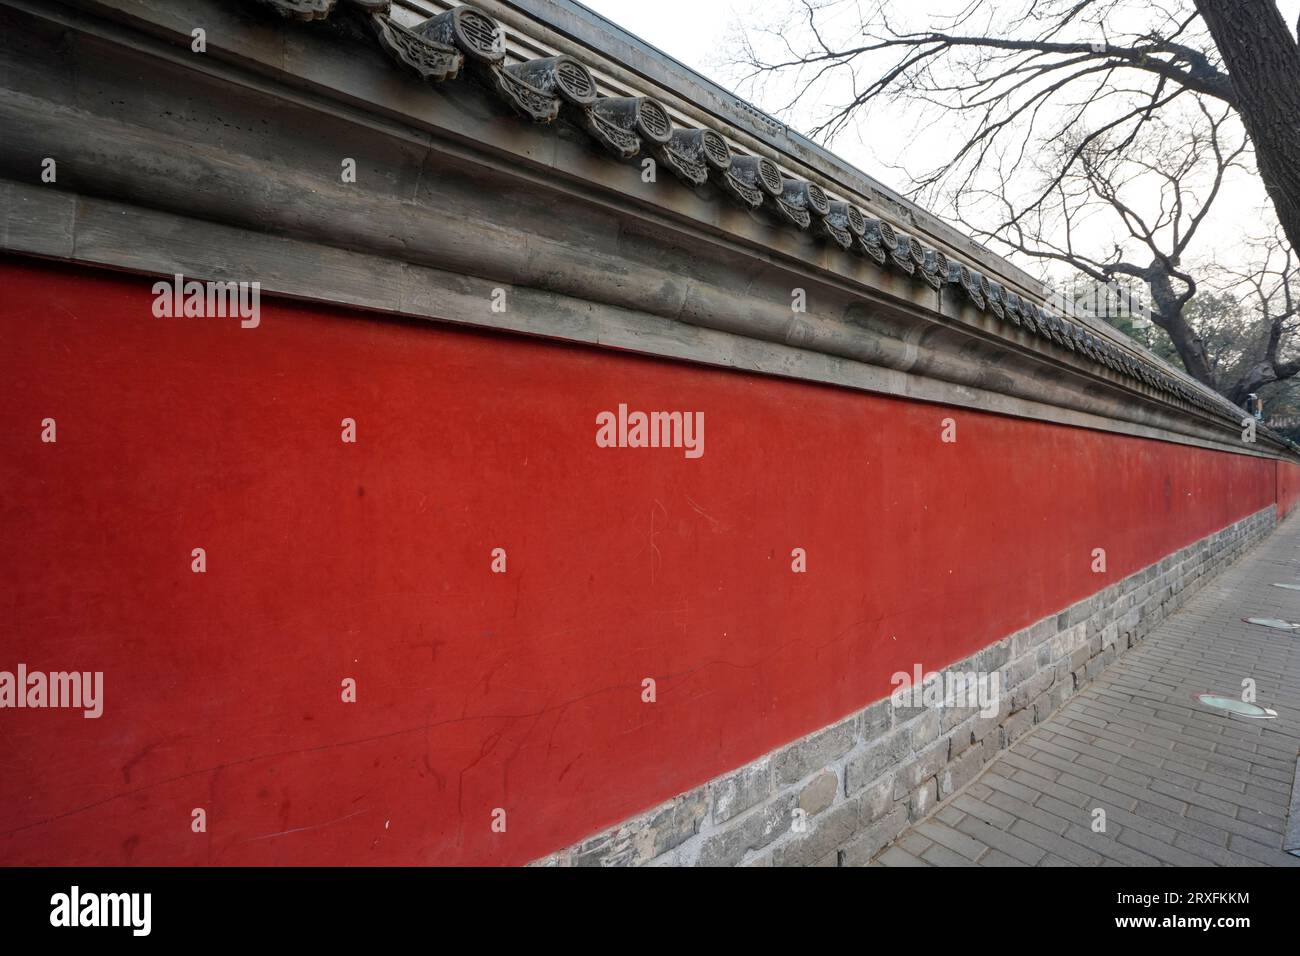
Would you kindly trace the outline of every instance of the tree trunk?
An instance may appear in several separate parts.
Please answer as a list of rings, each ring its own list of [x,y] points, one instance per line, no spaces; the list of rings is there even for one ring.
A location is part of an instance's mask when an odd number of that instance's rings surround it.
[[[1242,375],[1241,379],[1230,388],[1222,391],[1233,404],[1243,405],[1248,394],[1257,393],[1264,386],[1291,378],[1300,373],[1300,361],[1280,362],[1267,357],[1253,365]]]
[[[1241,380],[1224,390],[1223,394],[1233,403],[1243,407],[1249,394],[1256,393],[1264,385],[1276,380],[1276,376],[1272,372],[1272,367],[1263,363],[1259,363],[1251,367],[1242,377]]]
[[[1170,276],[1158,261],[1152,265],[1146,276],[1152,295],[1152,321],[1167,333],[1188,374],[1212,389],[1218,390],[1203,341],[1183,316],[1183,307],[1190,296],[1178,294],[1175,290]]]
[[[1209,29],[1233,83],[1236,106],[1253,143],[1259,172],[1292,248],[1300,251],[1300,46],[1290,32],[1274,0],[1195,0],[1196,6]]]

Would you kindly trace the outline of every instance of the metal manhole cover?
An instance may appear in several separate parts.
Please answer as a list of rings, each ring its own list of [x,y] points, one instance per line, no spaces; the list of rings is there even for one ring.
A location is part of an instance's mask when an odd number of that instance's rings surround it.
[[[1260,618],[1253,617],[1242,619],[1244,622],[1271,628],[1293,630],[1300,627],[1300,624],[1294,623],[1279,619],[1271,618]]]
[[[1226,711],[1234,715],[1254,719],[1271,719],[1277,717],[1277,712],[1253,703],[1248,703],[1237,699],[1204,693],[1196,695],[1196,699],[1206,706],[1219,710]]]

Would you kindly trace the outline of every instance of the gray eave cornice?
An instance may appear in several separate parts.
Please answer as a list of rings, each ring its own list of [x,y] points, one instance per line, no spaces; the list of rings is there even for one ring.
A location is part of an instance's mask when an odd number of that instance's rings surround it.
[[[8,196],[26,206],[5,224],[6,249],[80,258],[22,237],[39,209],[56,201],[21,174],[38,155],[69,156],[60,188],[99,204],[117,203],[405,261],[446,274],[475,275],[772,344],[877,366],[909,377],[877,389],[1043,418],[1023,402],[1067,408],[1086,426],[1125,421],[1133,432],[1291,457],[1284,440],[1260,426],[1258,447],[1240,446],[1241,410],[1096,319],[1064,316],[1045,306],[1043,287],[1020,270],[744,102],[569,0],[486,0],[475,8],[409,0],[246,0],[221,6],[210,0],[76,0],[66,3],[0,0],[6,6],[131,57],[156,57],[161,73],[191,70],[197,96],[218,79],[235,84],[244,95],[352,125],[358,151],[392,155],[391,182],[343,191],[314,184],[314,151],[331,152],[299,130],[265,130],[301,161],[255,169],[199,147],[169,143],[156,117],[102,116],[86,89],[57,90],[58,75],[6,94],[4,122],[17,133],[0,151]],[[149,272],[165,262],[125,253],[96,260]],[[518,196],[550,194],[563,215],[548,220]],[[70,73],[74,87],[115,68],[105,60]],[[455,250],[433,218],[463,215]],[[961,389],[1008,394],[1010,403],[964,401]],[[186,50],[193,25],[205,28],[208,49],[202,57]],[[808,293],[808,314],[790,314],[790,291],[798,286]],[[955,385],[953,396],[916,386],[918,376]],[[122,168],[77,170],[76,153]],[[640,177],[646,158],[657,163],[655,182]],[[764,370],[800,360],[769,358]],[[329,144],[347,156],[351,140]]]

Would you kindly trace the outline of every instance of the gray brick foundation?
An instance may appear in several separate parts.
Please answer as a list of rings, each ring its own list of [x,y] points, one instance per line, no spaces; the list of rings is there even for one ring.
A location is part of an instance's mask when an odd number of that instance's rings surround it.
[[[1000,712],[985,718],[975,708],[894,706],[888,697],[618,825],[538,861],[534,865],[852,866],[865,864],[899,835],[906,825],[925,816],[975,778],[990,759],[1052,713],[1128,648],[1133,647],[1202,585],[1274,529],[1277,510],[1272,506],[1178,551],[1082,600],[943,668],[948,671],[998,672]]]

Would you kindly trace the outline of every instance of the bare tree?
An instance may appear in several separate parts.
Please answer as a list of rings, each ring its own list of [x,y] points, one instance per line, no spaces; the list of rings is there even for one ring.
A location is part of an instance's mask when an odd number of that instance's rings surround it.
[[[1293,378],[1300,373],[1300,346],[1293,337],[1300,323],[1300,264],[1281,235],[1274,235],[1256,244],[1255,264],[1246,269],[1222,269],[1218,272],[1226,281],[1222,288],[1240,302],[1248,330],[1238,338],[1244,344],[1239,358],[1220,372],[1219,390],[1233,402],[1241,404],[1249,393],[1258,393],[1267,386]]]
[[[751,80],[779,74],[794,78],[799,91],[791,106],[811,88],[836,75],[845,81],[849,96],[822,118],[811,134],[831,138],[861,116],[876,99],[903,99],[930,106],[966,124],[954,150],[936,167],[914,176],[916,195],[942,185],[957,192],[970,186],[977,172],[1008,161],[1013,165],[1061,126],[1088,130],[1060,160],[1064,172],[1101,144],[1109,151],[1124,151],[1145,125],[1188,95],[1219,100],[1241,116],[1253,140],[1262,177],[1292,248],[1300,247],[1300,51],[1272,0],[970,0],[957,16],[933,19],[925,30],[896,26],[889,12],[909,6],[880,0],[791,0],[798,17],[770,31],[772,56],[743,40],[740,58]],[[1010,221],[1046,196],[1029,197]]]
[[[1297,37],[1291,36],[1274,0],[1196,0],[1196,6],[1213,38],[1230,77],[1232,87],[1229,102],[1239,112],[1252,139],[1261,176],[1293,250],[1300,250],[1300,45],[1300,22],[1297,26]]]
[[[1290,421],[1288,437],[1300,437],[1300,343],[1295,334],[1300,328],[1300,267],[1280,231],[1252,243],[1249,266],[1229,268],[1204,263],[1196,270],[1203,276],[1196,294],[1182,308],[1181,319],[1195,334],[1205,357],[1213,387],[1241,406],[1252,392],[1263,398],[1269,415]],[[1181,357],[1160,324],[1145,323],[1130,313],[1103,317],[1164,359],[1179,364]],[[1074,288],[1090,300],[1089,278]]]
[[[1015,209],[1010,184],[1003,179],[969,191],[954,202],[955,217],[978,237],[995,240],[1023,256],[1073,269],[1100,285],[1137,280],[1149,287],[1151,320],[1168,335],[1186,372],[1213,389],[1221,386],[1202,336],[1184,313],[1200,287],[1194,273],[1185,264],[1186,257],[1222,187],[1226,173],[1240,162],[1246,147],[1244,136],[1234,135],[1226,107],[1215,113],[1197,97],[1194,110],[1185,116],[1153,117],[1140,131],[1124,135],[1124,149],[1115,148],[1112,138],[1078,130],[1067,131],[1035,157],[1034,202],[1026,209]],[[1079,241],[1080,234],[1094,233],[1101,219],[1121,238],[1112,241],[1109,253],[1094,252],[1095,239]],[[991,230],[972,221],[965,210],[971,205],[998,224]],[[1000,205],[1002,216],[985,214],[990,205]]]

